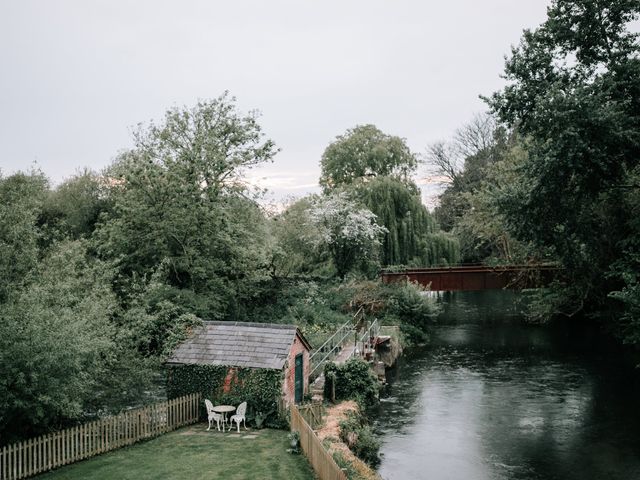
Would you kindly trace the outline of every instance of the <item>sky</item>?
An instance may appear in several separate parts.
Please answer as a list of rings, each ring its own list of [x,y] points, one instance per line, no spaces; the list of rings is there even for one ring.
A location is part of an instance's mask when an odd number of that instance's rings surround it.
[[[545,20],[548,0],[412,0],[234,1],[4,0],[0,4],[0,172],[4,175],[38,166],[56,185],[85,167],[98,171],[110,164],[118,153],[132,146],[131,131],[137,124],[160,119],[169,107],[194,105],[199,99],[216,98],[226,90],[236,97],[241,111],[258,110],[263,131],[281,149],[273,162],[247,173],[252,182],[270,190],[268,197],[275,200],[318,191],[319,162],[325,148],[350,127],[372,123],[388,134],[402,136],[413,151],[421,155],[431,143],[451,137],[455,130],[487,107],[479,97],[501,88],[504,57],[519,40],[523,29],[536,27]],[[434,203],[434,185],[422,186],[426,204]],[[421,167],[416,180],[424,184],[425,167]]]

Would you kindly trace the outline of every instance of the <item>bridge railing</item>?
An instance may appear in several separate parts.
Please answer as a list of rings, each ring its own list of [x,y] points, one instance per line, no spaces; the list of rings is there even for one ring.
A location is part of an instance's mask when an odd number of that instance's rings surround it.
[[[400,275],[425,271],[452,270],[461,270],[463,269],[489,271],[493,270],[497,271],[506,270],[557,270],[561,268],[558,263],[549,262],[545,263],[529,264],[524,263],[512,264],[495,264],[473,263],[447,264],[441,264],[422,267],[411,267],[380,269],[380,275]]]

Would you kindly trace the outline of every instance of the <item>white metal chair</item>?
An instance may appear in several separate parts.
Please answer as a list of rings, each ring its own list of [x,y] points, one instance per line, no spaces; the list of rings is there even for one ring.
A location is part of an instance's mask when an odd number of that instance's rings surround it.
[[[217,430],[220,431],[220,422],[224,422],[223,414],[216,413],[213,409],[213,405],[211,401],[205,398],[204,402],[207,410],[208,420],[209,426],[208,424],[207,432],[211,427],[214,420],[217,425]],[[224,431],[224,423],[223,424],[223,433]]]
[[[247,402],[242,402],[237,408],[235,414],[230,418],[231,428],[233,427],[233,422],[237,423],[237,428],[239,434],[240,431],[240,423],[243,422],[244,424],[245,430],[247,430],[246,425],[246,421],[245,417],[247,406]]]

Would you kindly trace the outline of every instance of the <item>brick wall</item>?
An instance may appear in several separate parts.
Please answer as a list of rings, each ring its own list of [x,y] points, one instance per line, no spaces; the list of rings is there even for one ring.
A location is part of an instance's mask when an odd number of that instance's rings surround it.
[[[310,372],[309,357],[309,352],[300,338],[296,335],[294,342],[286,362],[284,371],[283,394],[285,402],[289,405],[295,402],[295,358],[299,353],[303,353],[303,392],[307,393],[309,388],[308,381]]]

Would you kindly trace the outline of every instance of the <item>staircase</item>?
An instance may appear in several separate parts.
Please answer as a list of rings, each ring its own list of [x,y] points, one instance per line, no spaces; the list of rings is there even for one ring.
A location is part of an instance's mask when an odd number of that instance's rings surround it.
[[[363,354],[374,351],[371,339],[378,337],[379,325],[376,319],[359,335],[355,328],[357,316],[363,313],[361,308],[354,317],[354,320],[349,321],[344,324],[319,348],[311,355],[310,360],[312,368],[310,375],[311,384],[310,389],[313,401],[323,401],[325,380],[324,373],[324,365],[329,361],[339,364],[343,364],[350,358],[358,354]]]

